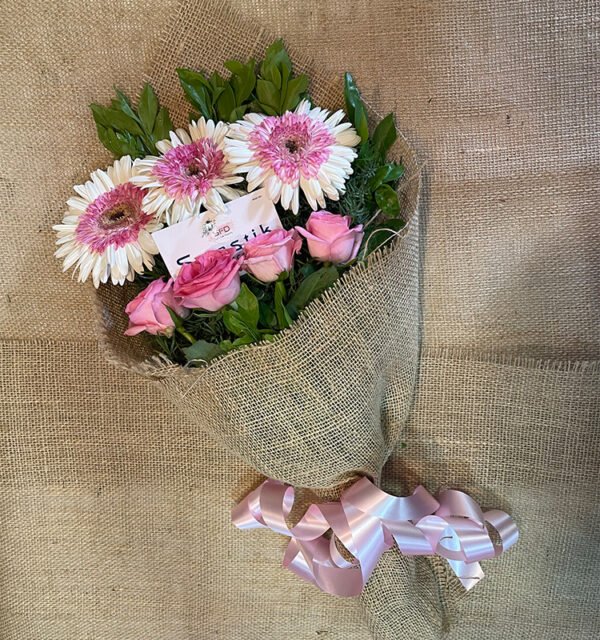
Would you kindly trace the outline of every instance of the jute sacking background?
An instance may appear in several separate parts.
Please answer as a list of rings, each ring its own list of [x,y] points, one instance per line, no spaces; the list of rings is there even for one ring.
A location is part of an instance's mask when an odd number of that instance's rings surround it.
[[[466,489],[486,507],[502,507],[516,516],[523,535],[519,545],[502,559],[484,564],[487,579],[460,601],[444,567],[424,560],[401,564],[388,553],[372,587],[386,589],[386,600],[367,592],[367,621],[354,602],[326,597],[278,568],[284,541],[268,533],[240,534],[228,525],[229,507],[260,479],[165,403],[150,385],[103,362],[92,340],[95,319],[91,291],[61,276],[53,257],[51,225],[60,218],[70,185],[109,159],[98,145],[86,104],[109,99],[113,83],[132,93],[160,56],[177,56],[178,42],[165,49],[159,37],[177,6],[172,2],[46,3],[42,13],[37,3],[8,1],[2,7],[3,78],[0,117],[3,135],[1,185],[5,246],[2,255],[2,359],[0,503],[2,541],[0,635],[11,640],[91,638],[383,638],[594,638],[598,636],[597,515],[598,368],[573,361],[598,359],[598,150],[597,55],[599,8],[594,2],[405,2],[345,3],[235,2],[250,34],[274,33],[333,73],[352,70],[370,103],[380,112],[395,111],[400,127],[425,160],[426,196],[422,282],[424,343],[414,407],[399,439],[408,443],[384,469],[383,488],[400,493],[422,481],[431,491],[447,485]],[[189,18],[211,20],[216,51],[230,47],[220,2],[182,5]],[[514,358],[515,354],[572,361],[560,363]]]

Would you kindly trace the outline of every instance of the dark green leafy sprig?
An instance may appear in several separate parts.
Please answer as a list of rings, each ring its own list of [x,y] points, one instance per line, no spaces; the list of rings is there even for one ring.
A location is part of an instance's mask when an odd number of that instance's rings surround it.
[[[217,71],[208,77],[200,72],[185,68],[178,68],[177,72],[181,86],[188,100],[198,112],[190,114],[190,118],[195,120],[202,116],[207,119],[231,122],[241,118],[247,111],[253,99],[256,82],[255,59],[250,59],[247,63],[233,60],[225,61],[225,66],[231,73],[231,78],[225,79]]]
[[[396,140],[397,133],[392,114],[389,114],[379,122],[369,137],[366,109],[357,87],[350,73],[346,73],[344,91],[347,114],[361,138],[358,157],[354,165],[354,172],[348,181],[346,187],[347,194],[339,210],[349,213],[357,222],[364,222],[378,210],[386,218],[396,218],[401,212],[395,187],[399,178],[404,174],[403,165],[386,161],[388,152]]]
[[[127,154],[134,158],[142,157],[149,154],[157,154],[156,143],[161,140],[168,138],[169,132],[173,127],[167,109],[160,106],[158,99],[151,85],[146,83],[143,88],[138,101],[137,109],[133,107],[129,99],[121,91],[116,90],[117,97],[112,100],[110,108],[94,103],[90,105],[100,141],[117,159]]]
[[[282,40],[277,40],[266,51],[265,58],[260,66],[260,71],[256,87],[256,100],[254,104],[255,109],[268,115],[280,115],[287,111],[295,109],[301,100],[307,96],[309,80],[305,73],[294,77],[291,62]]]
[[[202,116],[208,119],[230,122],[238,120],[249,110],[256,111],[270,115],[278,115],[295,108],[306,93],[308,85],[308,77],[304,75],[293,76],[292,64],[281,40],[278,40],[267,49],[264,60],[259,64],[257,73],[255,59],[250,59],[245,63],[235,60],[228,60],[223,65],[232,73],[228,79],[215,72],[210,77],[198,71],[186,68],[177,69],[179,80],[187,99],[197,111],[190,114],[191,120]]]

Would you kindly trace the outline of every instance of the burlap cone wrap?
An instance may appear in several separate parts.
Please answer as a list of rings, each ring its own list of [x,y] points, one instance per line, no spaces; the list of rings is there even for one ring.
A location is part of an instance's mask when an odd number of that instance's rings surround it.
[[[419,346],[418,296],[419,268],[419,242],[418,199],[421,178],[414,153],[401,135],[390,154],[407,168],[398,188],[403,218],[408,222],[400,237],[370,256],[366,263],[357,265],[319,299],[310,304],[291,328],[281,333],[275,341],[235,351],[200,368],[170,366],[152,358],[143,340],[122,336],[126,326],[125,305],[133,294],[127,287],[102,286],[98,293],[102,320],[101,339],[108,359],[157,381],[169,398],[186,412],[202,430],[207,430],[228,448],[265,475],[299,487],[332,488],[364,473],[377,479],[407,417],[416,378]],[[177,60],[161,60],[152,79],[160,96],[168,103],[175,123],[184,118],[188,108],[173,71],[180,65],[209,70],[220,69],[228,54],[244,59],[260,56],[271,40],[265,36],[248,38],[248,30],[237,29],[233,13],[219,21],[228,25],[227,39],[234,52],[198,48],[210,31],[210,17],[197,24],[181,16],[171,30],[179,39]],[[315,66],[292,52],[298,70],[308,73],[312,79],[311,96],[315,104],[332,109],[343,101],[342,81],[332,82],[315,71]]]
[[[169,399],[187,414],[199,430],[205,430],[264,475],[301,487],[314,489],[321,498],[334,496],[340,488],[364,474],[379,482],[384,464],[393,450],[410,411],[419,360],[419,220],[418,211],[421,175],[416,156],[401,134],[390,155],[405,166],[404,176],[397,188],[406,226],[398,237],[343,276],[340,281],[307,308],[293,325],[273,342],[240,349],[197,369],[160,362],[142,337],[124,337],[127,320],[123,309],[134,294],[131,288],[105,285],[98,292],[100,339],[105,358],[156,382]],[[258,57],[271,41],[267,36],[249,39],[247,31],[240,28],[233,13],[219,19],[229,27],[225,50],[201,49],[210,31],[210,16],[195,23],[182,14],[170,29],[178,37],[178,48],[170,49],[168,37],[165,52],[176,50],[176,59],[161,60],[150,79],[169,108],[175,122],[186,117],[188,109],[173,72],[178,65],[210,70],[219,69],[227,56]],[[333,82],[319,74],[311,62],[292,51],[295,68],[311,76],[311,97],[316,105],[334,109],[344,100],[341,79]],[[390,562],[402,564],[398,580],[414,562],[395,556]],[[428,582],[437,579],[430,571]]]

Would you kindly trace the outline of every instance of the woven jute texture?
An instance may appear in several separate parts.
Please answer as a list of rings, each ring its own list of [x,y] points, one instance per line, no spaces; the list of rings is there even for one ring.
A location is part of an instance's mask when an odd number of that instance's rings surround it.
[[[234,3],[157,0],[43,3],[9,0],[2,3],[0,117],[3,139],[0,179],[4,246],[1,255],[0,430],[0,637],[9,640],[79,640],[324,638],[347,639],[589,639],[599,637],[598,479],[599,368],[600,336],[598,209],[598,4],[590,1],[370,2],[239,0]],[[323,424],[302,483],[323,488],[345,480],[349,469],[376,474],[394,439],[408,445],[394,452],[380,478],[384,489],[403,495],[422,482],[431,492],[448,485],[470,492],[485,508],[501,508],[514,515],[523,534],[517,546],[499,560],[484,563],[485,580],[465,596],[444,563],[387,553],[361,601],[327,597],[279,568],[285,541],[270,532],[241,533],[230,526],[229,508],[262,478],[208,434],[218,426],[181,413],[139,375],[110,365],[92,339],[97,318],[91,291],[63,276],[53,258],[51,224],[59,220],[71,185],[109,160],[96,141],[87,103],[109,100],[113,84],[135,94],[145,73],[152,77],[176,116],[185,116],[171,68],[183,60],[209,68],[231,55],[260,54],[268,33],[285,37],[301,67],[314,73],[316,95],[331,107],[340,96],[336,78],[350,69],[375,111],[392,111],[418,157],[413,174],[425,181],[421,196],[421,272],[415,273],[416,221],[396,247],[406,265],[387,306],[402,321],[377,335],[374,316],[358,327],[350,308],[344,320],[354,333],[317,325],[324,309],[317,305],[281,345],[315,333],[328,338],[312,345],[311,370],[292,359],[268,380],[289,395],[293,375],[308,381],[337,340],[340,350],[337,378],[312,398],[295,397],[300,410],[317,402],[326,416],[352,405],[353,417],[378,426],[367,454],[368,436],[339,411],[335,423]],[[283,454],[301,433],[299,424],[277,431],[265,409],[262,427],[268,434],[261,449],[246,452],[251,463],[283,477],[299,468]],[[235,381],[226,377],[227,359],[212,374],[216,392],[239,393]],[[416,197],[414,181],[402,186],[407,216]],[[341,287],[323,305],[340,311],[346,299]],[[318,455],[340,455],[319,477]],[[240,434],[233,431],[220,437],[228,447],[239,448]],[[219,424],[237,424],[234,406],[228,405]],[[360,360],[359,380],[378,381],[361,390],[354,375]],[[421,281],[421,306],[409,297]],[[388,254],[372,268],[390,270]],[[124,355],[115,329],[111,349]],[[145,354],[132,349],[129,367]],[[169,390],[182,394],[184,376]],[[284,358],[276,349],[258,358]],[[239,366],[252,355],[234,354]],[[417,360],[419,326],[424,346]],[[268,457],[277,470],[257,464]]]

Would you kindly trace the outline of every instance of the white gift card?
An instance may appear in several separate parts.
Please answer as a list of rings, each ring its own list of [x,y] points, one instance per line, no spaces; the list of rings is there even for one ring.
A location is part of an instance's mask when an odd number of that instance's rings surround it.
[[[250,239],[272,230],[283,228],[274,205],[263,188],[252,193],[229,202],[224,213],[217,214],[206,212],[155,232],[152,235],[171,276],[175,277],[183,264],[192,261],[196,257],[211,249],[230,248],[241,250],[243,245]]]

